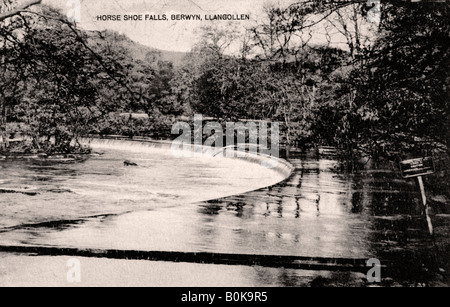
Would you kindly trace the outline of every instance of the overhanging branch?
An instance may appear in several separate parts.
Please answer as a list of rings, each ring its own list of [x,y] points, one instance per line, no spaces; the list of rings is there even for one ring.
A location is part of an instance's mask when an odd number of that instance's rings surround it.
[[[14,9],[0,14],[0,22],[8,18],[18,14],[20,13],[31,6],[39,4],[43,1],[41,0],[30,0],[23,3],[23,4],[15,8]]]

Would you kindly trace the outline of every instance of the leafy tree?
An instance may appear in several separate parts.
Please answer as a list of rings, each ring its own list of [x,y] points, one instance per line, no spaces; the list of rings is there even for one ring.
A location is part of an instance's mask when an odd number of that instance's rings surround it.
[[[141,58],[132,56],[137,46],[124,36],[111,32],[88,32],[82,31],[53,9],[43,6],[37,11],[23,11],[20,7],[5,15],[1,13],[0,18],[5,17],[7,22],[0,27],[0,42],[3,46],[0,51],[1,69],[0,83],[3,89],[0,95],[0,108],[2,116],[0,122],[3,150],[9,147],[6,126],[7,119],[27,124],[21,133],[25,139],[32,139],[31,150],[67,152],[74,149],[71,144],[78,144],[79,137],[95,130],[102,117],[113,112],[145,111],[150,114],[157,113],[152,119],[168,124],[162,117],[161,113],[170,114],[178,112],[176,105],[168,106],[171,87],[170,82],[173,77],[173,66],[170,62],[157,61],[156,52],[147,50]],[[148,123],[138,123],[144,126]]]
[[[315,74],[317,89],[315,96],[315,114],[310,115],[312,135],[321,142],[327,142],[342,148],[351,159],[364,155],[376,158],[384,157],[395,159],[405,154],[417,155],[438,147],[448,151],[448,131],[449,118],[448,105],[449,29],[448,6],[444,4],[428,5],[420,3],[385,3],[382,9],[383,15],[376,35],[367,36],[363,33],[365,4],[351,1],[344,2],[307,1],[292,5],[286,9],[276,8],[269,10],[268,22],[253,29],[258,46],[267,51],[265,58],[285,63],[299,63],[298,67],[303,67],[295,73],[298,80]],[[327,22],[331,27],[324,27],[325,30],[335,29],[345,40],[349,53],[343,55],[341,60],[329,58],[337,53],[331,48],[319,51],[320,70],[313,71],[314,62],[302,57],[309,47],[304,46],[301,40],[293,41],[294,36],[305,36],[307,30],[320,23]],[[304,100],[300,94],[296,96],[297,103]],[[304,65],[309,66],[309,73],[304,73]],[[290,102],[281,109],[292,108]],[[298,120],[293,117],[292,124]]]
[[[449,84],[450,29],[448,7],[404,5],[392,5],[385,8],[379,35],[370,58],[363,67],[356,67],[350,76],[352,80],[350,85],[356,92],[354,103],[351,107],[349,120],[355,129],[349,133],[355,136],[355,140],[374,156],[380,156],[417,155],[428,153],[434,148],[440,148],[449,151]]]

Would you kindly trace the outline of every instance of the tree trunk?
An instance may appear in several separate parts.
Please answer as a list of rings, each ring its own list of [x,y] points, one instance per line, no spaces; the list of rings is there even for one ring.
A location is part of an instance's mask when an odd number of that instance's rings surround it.
[[[1,140],[0,145],[0,151],[6,151],[9,146],[8,138],[6,132],[6,126],[7,122],[6,117],[6,105],[7,101],[3,92],[1,95],[0,93],[0,136]],[[6,69],[4,66],[5,61],[5,57],[3,54],[0,58],[0,63],[1,73],[4,74]]]
[[[4,97],[0,98],[0,106],[1,110],[0,115],[0,136],[1,140],[0,145],[0,151],[6,151],[9,146],[8,138],[6,128],[7,121],[6,120],[6,103]]]

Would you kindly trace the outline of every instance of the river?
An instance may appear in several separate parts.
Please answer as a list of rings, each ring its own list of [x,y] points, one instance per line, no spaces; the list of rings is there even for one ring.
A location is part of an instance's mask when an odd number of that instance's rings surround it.
[[[361,172],[357,174],[342,173],[336,170],[337,163],[334,159],[302,154],[292,155],[288,161],[296,168],[287,180],[279,173],[245,161],[221,158],[174,158],[168,150],[152,148],[146,149],[123,150],[106,146],[96,149],[105,153],[82,162],[66,164],[43,161],[16,161],[0,162],[0,182],[3,189],[33,192],[37,194],[5,193],[0,198],[0,246],[27,246],[148,252],[183,253],[190,255],[184,273],[178,262],[179,279],[166,262],[158,262],[162,268],[159,276],[174,276],[171,282],[151,276],[140,280],[147,285],[198,285],[198,279],[192,278],[192,271],[209,281],[208,271],[221,276],[219,285],[235,284],[249,286],[281,285],[286,286],[309,285],[319,276],[326,276],[332,283],[337,270],[335,266],[327,272],[288,268],[284,264],[247,266],[244,261],[262,256],[309,257],[313,260],[336,259],[336,263],[374,258],[389,265],[384,277],[403,285],[429,284],[436,281],[445,282],[448,274],[450,216],[446,206],[434,209],[432,217],[435,229],[434,238],[429,235],[415,180],[403,180],[395,170],[381,169]],[[21,284],[19,264],[30,259],[5,253],[2,260],[10,269],[4,268],[4,285]],[[114,266],[140,271],[145,264],[115,260]],[[219,255],[209,264],[192,264],[196,254]],[[93,275],[93,284],[115,284],[107,274]],[[236,265],[223,266],[220,258],[224,255],[239,255]],[[100,267],[111,260],[98,261],[93,258],[84,261],[91,267]],[[345,275],[351,285],[365,277],[361,275]],[[123,159],[135,161],[139,166],[123,166]],[[136,284],[137,280],[123,277],[130,284]],[[43,255],[42,262],[50,261]]]

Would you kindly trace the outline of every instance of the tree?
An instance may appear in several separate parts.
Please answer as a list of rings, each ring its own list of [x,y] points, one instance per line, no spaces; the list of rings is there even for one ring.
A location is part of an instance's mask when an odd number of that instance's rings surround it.
[[[7,146],[6,121],[9,117],[26,124],[25,138],[32,138],[32,150],[67,152],[73,150],[71,142],[78,144],[79,137],[87,133],[100,117],[112,111],[143,108],[149,103],[147,98],[155,74],[151,65],[145,65],[116,49],[111,49],[100,56],[101,46],[92,44],[93,37],[82,31],[53,9],[43,6],[40,11],[19,12],[8,19],[8,23],[0,27],[1,56],[2,62],[0,82],[3,90],[0,96],[0,105],[2,112],[1,128],[4,151]]]
[[[100,72],[96,60],[80,41],[85,38],[79,33],[75,33],[66,25],[62,25],[57,21],[40,17],[36,24],[22,32],[22,37],[18,44],[17,58],[13,58],[15,67],[23,68],[16,71],[16,76],[12,79],[18,79],[21,86],[15,97],[16,104],[9,106],[14,108],[16,118],[28,124],[35,146],[40,150],[42,146],[47,150],[57,150],[65,152],[70,150],[70,144],[73,139],[77,140],[86,131],[86,127],[94,122],[101,112],[97,102],[99,101],[97,89],[94,80]],[[52,138],[54,139],[53,149],[49,148],[49,143]]]
[[[371,127],[362,135],[364,143],[370,144],[374,152],[385,153],[387,148],[394,152],[417,155],[438,147],[448,151],[450,142],[449,133],[449,91],[450,23],[448,6],[391,5],[384,9],[380,35],[375,45],[372,59],[367,64],[367,69],[355,70],[355,86],[358,90],[356,109],[359,115],[355,120],[360,121],[359,126]]]
[[[197,43],[193,48],[192,52],[199,54],[207,55],[212,58],[218,58],[222,57],[226,54],[230,47],[238,38],[238,30],[236,24],[231,22],[224,24],[212,22],[203,26],[198,29],[197,34],[199,38]]]
[[[319,71],[309,71],[317,77],[316,114],[311,117],[313,134],[342,148],[348,157],[358,158],[361,154],[377,158],[383,156],[393,160],[406,153],[413,154],[440,147],[448,151],[448,129],[441,129],[448,126],[448,51],[449,31],[448,4],[429,6],[419,3],[387,3],[383,5],[381,22],[377,28],[364,22],[365,3],[354,1],[336,2],[316,1],[307,1],[294,4],[285,9],[277,8],[269,10],[268,22],[254,29],[256,43],[265,51],[265,58],[285,63],[298,63],[296,77],[300,79],[311,74],[305,73],[304,67],[308,60],[300,57],[310,48],[301,44],[302,40],[292,38],[307,34],[306,30],[322,23],[328,24],[324,29],[337,31],[345,40],[348,51],[341,59],[330,62],[330,51],[337,54],[332,48],[319,51]],[[368,27],[373,29],[370,36],[364,29]],[[289,103],[281,109],[291,110]],[[299,94],[296,102],[304,101]],[[326,93],[327,97],[321,97],[321,93]],[[307,86],[299,83],[298,88]],[[327,67],[322,66],[327,61]]]
[[[1,67],[0,85],[3,90],[0,95],[0,133],[3,145],[0,149],[4,151],[9,148],[6,124],[8,119],[23,123],[25,139],[32,138],[32,150],[61,151],[73,150],[70,144],[81,136],[95,130],[101,118],[112,112],[146,111],[155,120],[167,124],[163,114],[179,113],[178,106],[170,105],[170,82],[174,75],[172,63],[157,60],[158,53],[145,48],[143,57],[134,57],[137,46],[124,36],[111,32],[89,32],[83,31],[55,10],[41,5],[38,10],[28,10],[31,5],[40,3],[40,0],[20,5],[16,4],[6,12],[0,14],[0,18],[5,21],[0,28],[0,43],[3,47],[0,51]]]

